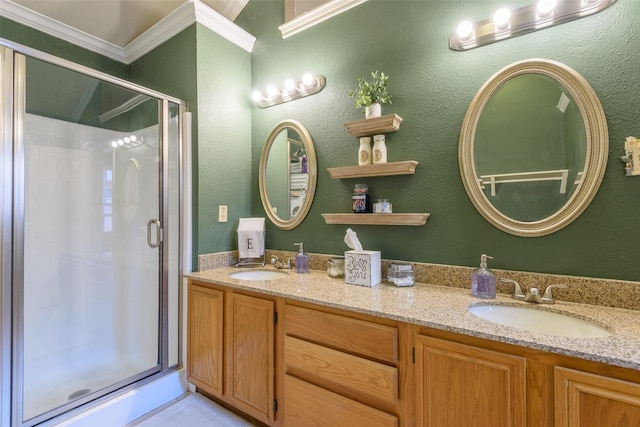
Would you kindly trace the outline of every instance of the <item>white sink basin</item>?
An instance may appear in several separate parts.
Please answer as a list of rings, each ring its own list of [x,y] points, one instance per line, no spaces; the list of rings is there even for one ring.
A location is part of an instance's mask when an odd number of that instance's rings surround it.
[[[274,280],[284,278],[288,276],[288,274],[284,272],[272,270],[253,270],[251,271],[241,271],[229,274],[230,277],[235,279],[244,280],[259,281]]]
[[[478,305],[469,307],[468,311],[475,315],[487,320],[507,326],[530,331],[559,336],[585,338],[591,338],[604,337],[612,335],[608,330],[591,322],[568,315],[531,308],[524,307],[489,305]]]

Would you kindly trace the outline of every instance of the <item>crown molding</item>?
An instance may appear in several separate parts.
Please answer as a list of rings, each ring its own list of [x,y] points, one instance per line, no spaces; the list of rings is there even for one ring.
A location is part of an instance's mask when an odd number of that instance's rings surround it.
[[[331,0],[283,24],[278,27],[282,34],[283,39],[293,35],[350,9],[367,1],[368,0]]]
[[[194,23],[196,19],[194,9],[193,2],[188,2],[183,4],[142,34],[125,46],[123,50],[127,59],[127,65],[140,58],[179,33]]]
[[[0,15],[18,23],[37,30],[75,45],[118,61],[126,63],[127,59],[124,50],[120,47],[79,30],[17,4],[9,0],[0,0]]]
[[[228,1],[225,7],[221,13],[231,21],[235,21],[235,20],[245,7],[248,4],[249,0],[237,0],[233,1]]]
[[[26,26],[40,31],[78,46],[120,62],[130,64],[196,22],[200,23],[211,30],[247,51],[251,52],[255,43],[256,38],[214,10],[197,0],[186,2],[126,46],[122,48],[113,44],[21,6],[9,0],[0,0],[0,15]]]
[[[199,1],[195,1],[193,4],[195,8],[196,21],[200,23],[248,52],[252,52],[256,39],[255,37],[232,22],[219,13]]]

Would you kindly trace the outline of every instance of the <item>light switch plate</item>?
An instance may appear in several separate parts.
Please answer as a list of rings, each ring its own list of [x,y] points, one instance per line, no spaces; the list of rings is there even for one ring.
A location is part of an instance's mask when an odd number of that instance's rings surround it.
[[[227,222],[228,218],[228,206],[224,205],[219,205],[218,220],[218,222]]]

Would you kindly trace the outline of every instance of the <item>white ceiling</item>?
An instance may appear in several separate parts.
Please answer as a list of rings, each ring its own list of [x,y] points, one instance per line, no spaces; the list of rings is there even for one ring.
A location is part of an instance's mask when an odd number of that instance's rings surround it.
[[[249,0],[11,0],[11,2],[93,36],[101,40],[122,48],[126,46],[185,3],[201,3],[219,13],[232,22],[247,4]]]

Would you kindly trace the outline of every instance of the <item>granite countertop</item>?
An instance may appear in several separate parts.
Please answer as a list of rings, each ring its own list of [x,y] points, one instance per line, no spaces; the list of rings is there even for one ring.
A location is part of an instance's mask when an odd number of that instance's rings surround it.
[[[640,370],[640,311],[558,301],[552,305],[533,304],[514,300],[507,295],[499,294],[495,300],[484,300],[473,297],[468,289],[417,283],[411,287],[396,287],[384,282],[372,288],[345,284],[343,279],[330,278],[325,271],[313,270],[308,274],[298,274],[290,270],[277,270],[288,273],[288,277],[270,281],[253,281],[233,279],[228,274],[249,269],[226,267],[184,275],[185,277],[245,290],[351,311],[491,340],[633,369]],[[606,327],[613,335],[600,338],[573,338],[526,331],[490,322],[468,312],[468,306],[488,304],[522,306],[569,314]],[[275,270],[269,266],[260,269]]]

